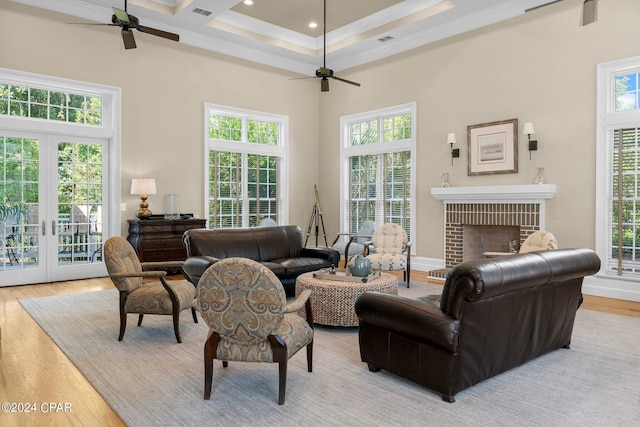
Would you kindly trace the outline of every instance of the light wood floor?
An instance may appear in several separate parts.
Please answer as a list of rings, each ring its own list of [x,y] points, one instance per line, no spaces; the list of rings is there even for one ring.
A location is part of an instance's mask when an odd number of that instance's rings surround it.
[[[53,295],[87,292],[114,288],[108,278],[0,288],[0,403],[9,402],[35,404],[36,412],[26,413],[0,413],[0,425],[7,426],[123,426],[123,422],[20,305],[18,301],[22,299]],[[640,303],[587,296],[582,308],[636,317],[640,317]],[[411,278],[417,281],[429,281],[425,273],[414,271]],[[71,405],[70,410],[65,411],[65,404]],[[56,405],[49,411],[49,403]],[[64,412],[55,412],[56,407]]]

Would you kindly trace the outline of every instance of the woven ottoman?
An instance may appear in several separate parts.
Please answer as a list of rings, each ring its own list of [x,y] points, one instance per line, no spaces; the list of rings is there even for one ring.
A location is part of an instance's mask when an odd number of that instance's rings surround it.
[[[296,283],[296,296],[307,289],[312,290],[311,303],[314,323],[324,325],[350,327],[358,326],[359,321],[354,308],[357,297],[368,290],[390,294],[398,294],[398,278],[388,273],[381,273],[379,277],[364,283],[349,281],[344,281],[315,278],[313,271],[298,276]]]

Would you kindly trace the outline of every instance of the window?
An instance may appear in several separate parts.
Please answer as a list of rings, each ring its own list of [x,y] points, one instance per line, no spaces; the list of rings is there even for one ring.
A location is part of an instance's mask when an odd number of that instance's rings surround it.
[[[344,230],[355,233],[364,221],[372,220],[379,226],[387,222],[395,223],[403,227],[410,237],[415,227],[414,216],[415,169],[414,165],[415,153],[415,103],[402,105],[341,118],[341,130],[342,140],[341,161],[343,165],[341,173],[341,198],[343,205],[341,220]]]
[[[624,72],[615,76],[615,111],[638,110],[638,78],[640,73],[637,69],[631,72]]]
[[[288,122],[286,117],[208,104],[205,106],[207,127],[205,141],[207,152],[207,204],[206,209],[210,228],[250,227],[259,225],[262,220],[270,218],[279,223],[287,223],[286,202],[286,154]]]
[[[596,242],[598,253],[603,261],[603,272],[608,275],[634,279],[640,278],[640,106],[638,100],[638,79],[640,71],[640,57],[601,65],[598,68],[598,108],[597,173],[598,177]]]
[[[72,93],[43,88],[32,87],[19,84],[14,84],[7,81],[0,81],[0,115],[5,115],[93,125],[102,126],[102,97],[78,93]]]

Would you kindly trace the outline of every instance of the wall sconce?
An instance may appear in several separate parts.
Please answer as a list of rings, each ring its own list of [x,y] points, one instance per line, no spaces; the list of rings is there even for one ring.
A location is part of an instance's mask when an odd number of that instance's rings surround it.
[[[537,151],[537,140],[531,140],[531,134],[535,134],[533,123],[531,122],[526,122],[524,125],[523,131],[523,135],[527,135],[528,137],[528,148],[530,156],[530,161],[531,159],[531,151]]]
[[[156,194],[156,186],[155,179],[145,178],[139,179],[132,179],[131,186],[130,195],[140,195],[141,201],[139,205],[140,209],[136,213],[136,217],[141,219],[145,219],[149,218],[153,213],[148,209],[149,205],[147,202],[147,194]]]
[[[460,154],[459,149],[453,149],[453,144],[457,143],[455,133],[448,133],[447,138],[447,144],[450,144],[451,148],[452,165],[453,167],[453,158],[459,158]]]

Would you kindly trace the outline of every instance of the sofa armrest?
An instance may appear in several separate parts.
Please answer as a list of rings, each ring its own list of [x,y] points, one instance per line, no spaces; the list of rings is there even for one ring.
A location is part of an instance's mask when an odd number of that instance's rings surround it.
[[[319,247],[309,248],[304,247],[301,251],[301,257],[317,258],[329,260],[333,264],[337,267],[340,259],[340,253],[332,248]]]
[[[459,321],[443,313],[437,305],[418,300],[395,295],[372,292],[365,292],[356,300],[355,311],[361,322],[365,322],[375,326],[404,336],[417,341],[442,348],[447,351],[453,353],[457,352],[459,325]]]
[[[221,259],[210,256],[194,256],[187,258],[182,266],[183,273],[187,276],[188,280],[193,284],[197,286],[199,279],[209,266],[210,266]]]

